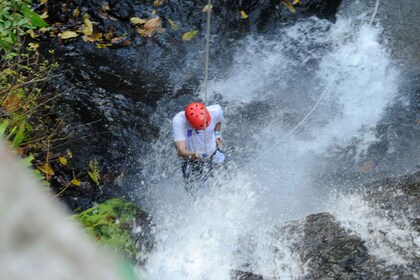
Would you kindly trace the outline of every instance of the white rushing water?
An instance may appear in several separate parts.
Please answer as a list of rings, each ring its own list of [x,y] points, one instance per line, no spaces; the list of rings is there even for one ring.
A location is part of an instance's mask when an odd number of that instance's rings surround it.
[[[393,66],[387,50],[380,42],[381,28],[369,25],[370,15],[366,14],[356,18],[339,17],[335,24],[312,17],[279,31],[279,36],[266,37],[250,36],[238,46],[233,65],[224,77],[210,82],[211,97],[222,95],[227,122],[224,128],[224,140],[231,170],[230,176],[222,176],[206,184],[208,188],[193,196],[186,194],[171,135],[170,116],[163,120],[162,135],[147,159],[147,174],[150,180],[142,183],[149,192],[146,199],[155,224],[156,245],[145,267],[148,279],[230,279],[232,270],[239,269],[283,279],[297,278],[305,273],[305,265],[289,250],[293,243],[300,241],[301,235],[289,236],[285,233],[279,233],[275,226],[314,213],[328,210],[329,191],[315,186],[312,179],[320,172],[328,172],[328,163],[323,159],[336,146],[344,147],[357,142],[356,157],[375,139],[373,129],[382,116],[384,110],[396,95],[398,84],[398,71]],[[293,134],[287,135],[318,102],[322,94],[322,99],[316,109]],[[163,155],[170,160],[158,161]],[[157,119],[162,118],[157,111]]]

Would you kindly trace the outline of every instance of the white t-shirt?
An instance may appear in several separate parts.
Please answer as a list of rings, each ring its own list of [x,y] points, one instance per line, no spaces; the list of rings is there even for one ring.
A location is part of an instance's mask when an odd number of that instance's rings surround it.
[[[175,142],[180,141],[186,141],[186,149],[193,152],[207,152],[208,155],[215,151],[216,147],[215,137],[214,133],[214,129],[217,123],[224,123],[223,111],[220,105],[212,105],[206,107],[210,114],[211,122],[204,132],[204,130],[197,130],[190,125],[185,116],[184,110],[176,114],[172,121],[173,127],[173,134]],[[222,160],[218,154],[213,161],[222,162],[224,158],[224,156]],[[206,138],[206,143],[204,143],[204,138]],[[206,137],[204,137],[204,133],[206,133]]]

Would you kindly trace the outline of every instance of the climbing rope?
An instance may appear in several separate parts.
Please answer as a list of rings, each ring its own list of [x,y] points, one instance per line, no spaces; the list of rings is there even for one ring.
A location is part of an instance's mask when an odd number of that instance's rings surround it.
[[[211,4],[211,0],[208,0],[207,9],[207,20],[206,33],[205,54],[205,59],[204,80],[204,104],[207,109],[207,101],[208,83],[208,79],[209,57],[209,48],[211,20],[211,12],[212,8]],[[206,131],[207,126],[206,119],[207,115],[206,117],[207,110],[204,110],[204,132],[205,154],[207,154],[207,150]]]
[[[327,92],[335,80],[336,76],[343,66],[343,64],[341,64],[337,69],[333,75],[331,79],[319,97],[317,101],[313,107],[298,124],[283,137],[278,141],[274,143],[274,144],[264,151],[256,156],[251,162],[249,162],[244,166],[241,168],[246,168],[248,167],[259,159],[268,152],[270,151],[279,145],[287,138],[308,119],[308,118],[316,109]],[[371,26],[376,16],[378,9],[380,1],[381,0],[377,0],[375,6],[374,11],[371,18],[369,22],[369,26]]]

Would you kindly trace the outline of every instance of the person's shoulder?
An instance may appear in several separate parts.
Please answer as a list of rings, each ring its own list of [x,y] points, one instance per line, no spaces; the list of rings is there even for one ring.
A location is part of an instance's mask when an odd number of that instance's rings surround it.
[[[222,111],[222,107],[218,104],[214,104],[214,105],[207,106],[208,111],[211,112],[220,112]]]
[[[175,124],[180,125],[181,125],[186,122],[185,114],[184,111],[180,111],[182,112],[179,112],[173,117],[172,122],[175,126]]]
[[[185,119],[185,115],[184,111],[181,111],[179,112],[173,117],[173,121],[180,120],[181,120]]]

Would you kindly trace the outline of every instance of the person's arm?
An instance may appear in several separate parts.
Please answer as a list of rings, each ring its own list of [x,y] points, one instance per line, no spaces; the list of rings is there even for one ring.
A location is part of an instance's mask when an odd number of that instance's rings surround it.
[[[214,130],[216,142],[217,147],[219,147],[220,148],[222,143],[221,132],[221,124],[222,123],[218,122],[215,127]]]
[[[190,151],[186,149],[186,141],[182,140],[183,141],[176,141],[175,143],[178,156],[184,159],[189,159],[196,160],[200,158],[195,152]]]

